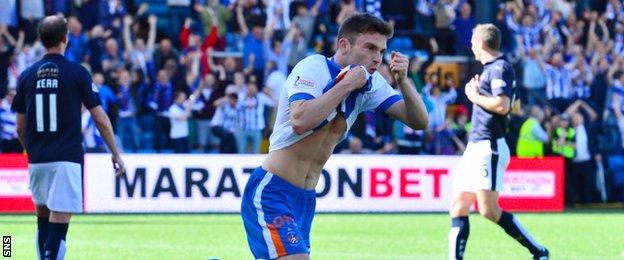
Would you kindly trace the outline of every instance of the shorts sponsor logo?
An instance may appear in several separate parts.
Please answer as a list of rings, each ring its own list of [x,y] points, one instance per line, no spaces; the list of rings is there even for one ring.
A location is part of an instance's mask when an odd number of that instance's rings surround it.
[[[291,230],[286,233],[288,243],[292,245],[292,246],[296,246],[299,245],[301,239],[300,238],[296,231]]]
[[[294,219],[291,217],[286,215],[282,215],[274,218],[272,223],[276,228],[280,228],[284,226],[288,226],[293,225],[295,228],[296,226]]]
[[[310,89],[314,88],[315,84],[315,83],[313,80],[305,78],[298,76],[297,80],[295,82],[295,87],[299,88]]]

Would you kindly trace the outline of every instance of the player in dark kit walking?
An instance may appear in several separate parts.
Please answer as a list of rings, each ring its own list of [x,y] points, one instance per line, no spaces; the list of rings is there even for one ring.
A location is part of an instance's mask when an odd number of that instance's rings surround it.
[[[450,208],[452,224],[448,237],[449,241],[449,259],[463,259],[464,252],[469,233],[469,209],[476,201],[481,215],[503,228],[506,232],[529,250],[535,259],[548,259],[549,251],[535,241],[512,214],[501,210],[498,203],[499,193],[502,189],[502,181],[504,172],[509,162],[510,152],[504,138],[508,123],[508,115],[511,109],[514,98],[513,91],[515,75],[512,66],[504,57],[500,50],[501,33],[498,28],[491,24],[480,24],[475,27],[471,41],[472,49],[476,60],[481,62],[484,66],[482,74],[472,78],[465,88],[465,94],[473,104],[472,121],[473,127],[467,147],[457,168],[453,183],[453,195]]]
[[[82,103],[89,110],[104,140],[112,152],[113,167],[117,176],[125,174],[125,167],[114,141],[111,123],[101,106],[96,87],[92,82],[89,72],[81,66],[65,59],[63,55],[68,41],[66,19],[60,16],[48,16],[43,19],[38,28],[39,37],[47,51],[45,56],[22,73],[18,79],[17,92],[12,107],[16,114],[17,131],[20,141],[28,153],[30,186],[38,217],[38,230],[36,236],[36,248],[40,259],[63,259],[66,247],[65,243],[70,217],[75,213],[81,213],[83,209],[82,198],[82,169],[84,153],[82,145],[81,120],[81,109]]]

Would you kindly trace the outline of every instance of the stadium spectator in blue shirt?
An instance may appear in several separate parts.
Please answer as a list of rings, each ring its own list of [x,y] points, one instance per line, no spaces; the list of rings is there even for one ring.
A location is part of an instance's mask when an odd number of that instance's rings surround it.
[[[112,105],[117,103],[117,97],[109,86],[104,84],[104,76],[100,73],[94,73],[93,76],[93,84],[98,90],[99,97],[101,101],[101,105],[103,109],[106,113],[110,113],[110,108]]]
[[[74,17],[70,17],[68,21],[70,32],[68,35],[69,42],[66,50],[65,57],[69,60],[73,62],[80,63],[84,61],[87,55],[88,49],[88,38],[82,31],[82,26],[78,20]]]
[[[118,18],[120,23],[122,18],[126,13],[126,9],[124,5],[125,1],[115,0],[101,0],[99,9],[100,13],[100,24],[105,28],[109,28],[113,26],[113,21]]]
[[[136,118],[137,116],[137,103],[136,94],[137,90],[132,88],[130,80],[130,73],[126,70],[119,70],[117,102],[118,104],[118,114],[116,127],[118,135],[121,139],[123,147],[127,149],[131,149],[135,153],[139,147],[139,130]]]
[[[154,117],[155,113],[154,109],[150,106],[153,102],[152,86],[148,84],[142,71],[140,70],[133,70],[131,73],[131,88],[136,92],[134,93],[137,107],[136,116],[138,125],[141,131],[140,132],[139,144],[141,149],[149,149],[153,148]]]
[[[472,30],[475,26],[475,21],[472,17],[472,8],[469,3],[463,3],[460,8],[460,15],[456,17],[452,24],[453,30],[455,34],[455,45],[454,47],[456,55],[461,55],[466,56],[470,55],[470,39],[472,36]]]
[[[104,52],[101,59],[102,69],[105,73],[111,70],[115,70],[124,67],[124,61],[122,53],[118,46],[118,42],[113,38],[109,38],[105,41]]]
[[[169,147],[170,140],[169,136],[170,128],[170,121],[168,115],[168,110],[173,103],[173,86],[169,76],[166,70],[159,70],[158,75],[157,82],[154,83],[153,90],[153,99],[150,104],[150,107],[156,111],[156,118],[154,128],[154,148],[158,152]]]
[[[541,64],[542,54],[539,50],[539,47],[530,48],[522,63],[522,76],[521,87],[522,89],[521,94],[526,93],[524,100],[529,106],[538,103],[539,99],[544,99],[546,96],[546,76]]]
[[[263,28],[264,24],[258,20],[254,20],[250,31],[247,23],[244,18],[243,13],[243,8],[240,4],[237,8],[237,19],[241,32],[244,37],[243,58],[243,66],[248,73],[253,73],[261,83],[263,80],[264,76],[265,56],[264,50]]]

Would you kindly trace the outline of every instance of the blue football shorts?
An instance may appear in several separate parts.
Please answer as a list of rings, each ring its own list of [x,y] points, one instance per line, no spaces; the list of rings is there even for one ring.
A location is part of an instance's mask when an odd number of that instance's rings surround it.
[[[258,167],[251,175],[246,185],[242,199],[241,214],[247,236],[247,240],[252,253],[256,259],[274,259],[288,255],[310,253],[310,230],[314,215],[316,200],[314,190],[304,190],[289,183],[283,179]]]

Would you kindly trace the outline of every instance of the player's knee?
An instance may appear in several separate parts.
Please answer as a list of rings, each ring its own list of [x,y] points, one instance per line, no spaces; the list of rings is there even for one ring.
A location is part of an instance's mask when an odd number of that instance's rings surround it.
[[[463,202],[459,200],[454,200],[456,201],[453,201],[449,210],[450,217],[467,216],[469,212],[469,210],[470,204],[463,203]]]
[[[485,208],[480,208],[480,214],[485,218],[493,222],[497,222],[499,219],[501,214],[500,209],[499,209],[495,207],[483,207]]]
[[[50,222],[57,223],[69,223],[70,220],[72,215],[71,213],[66,213],[51,211],[50,214]]]

